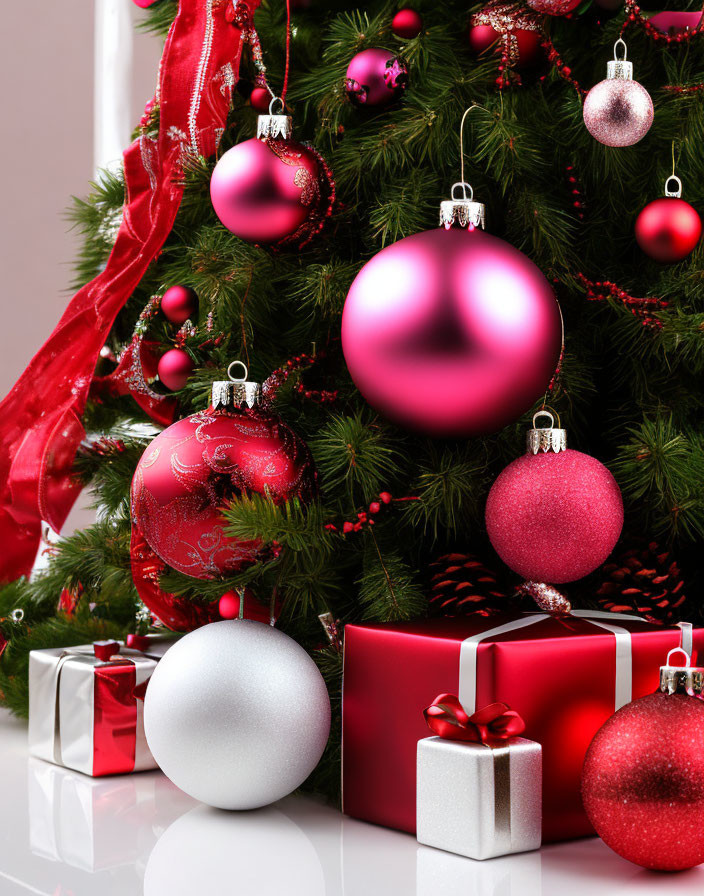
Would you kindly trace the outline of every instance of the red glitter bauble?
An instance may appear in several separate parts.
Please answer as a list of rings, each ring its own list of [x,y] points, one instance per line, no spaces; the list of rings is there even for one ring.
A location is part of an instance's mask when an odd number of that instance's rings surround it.
[[[545,392],[557,364],[561,347],[561,321],[559,308],[549,283],[532,261],[511,245],[479,229],[440,228],[409,236],[382,250],[363,266],[349,290],[342,317],[342,346],[348,369],[357,387],[372,406],[404,426],[435,436],[460,437],[494,432],[517,419]]]
[[[255,110],[263,114],[267,114],[269,110],[272,99],[272,94],[264,87],[254,87],[251,92],[250,97],[250,104]]]
[[[408,84],[408,71],[405,63],[390,51],[380,48],[371,48],[357,53],[350,62],[346,74],[346,92],[351,101],[356,105],[371,107],[379,107],[387,105],[400,98]]]
[[[491,488],[486,505],[486,526],[491,543],[506,565],[527,580],[556,584],[576,580],[593,571],[607,558],[618,540],[623,524],[623,505],[620,490],[609,470],[596,459],[578,451],[569,449],[558,453],[527,454],[517,459],[504,469]]]
[[[197,295],[193,289],[179,285],[168,288],[161,299],[161,311],[170,323],[180,325],[197,313],[198,305]]]
[[[393,18],[391,27],[394,34],[398,37],[406,39],[413,39],[421,33],[423,26],[423,21],[420,15],[416,10],[408,8],[403,8],[396,13]]]
[[[562,16],[566,15],[575,9],[580,4],[581,0],[526,0],[527,4],[536,12],[541,14],[553,16]]]
[[[687,257],[699,242],[702,230],[701,220],[696,210],[683,199],[674,197],[661,197],[645,206],[636,219],[635,230],[636,239],[641,249],[654,260],[665,263],[677,262]]]
[[[471,17],[468,35],[469,45],[473,53],[482,54],[492,48],[506,56],[508,65],[518,68],[529,67],[537,63],[543,54],[541,43],[543,38],[542,28],[536,17],[524,9],[509,3],[498,2],[490,4]]]
[[[308,501],[317,492],[317,479],[311,456],[305,443],[275,415],[255,408],[235,411],[200,412],[171,425],[153,441],[140,460],[133,478],[131,493],[133,523],[138,527],[149,547],[170,567],[196,578],[207,579],[238,572],[258,559],[263,548],[261,541],[246,541],[225,535],[226,522],[221,511],[228,503],[243,493],[268,494],[276,504],[295,498]]]
[[[175,348],[167,351],[159,360],[157,370],[159,378],[163,385],[171,391],[177,391],[184,388],[193,369],[194,365],[192,360],[188,353],[180,349]]]
[[[320,182],[322,175],[317,157],[310,149],[292,140],[253,138],[238,144],[225,153],[216,165],[211,178],[210,187],[211,200],[216,214],[225,227],[240,238],[253,243],[270,244],[295,236],[321,202]]]
[[[625,859],[647,868],[665,871],[683,870],[704,862],[704,707],[704,701],[686,694],[657,692],[629,703],[613,715],[598,732],[588,750],[583,768],[582,791],[585,809],[592,824],[605,843]]]

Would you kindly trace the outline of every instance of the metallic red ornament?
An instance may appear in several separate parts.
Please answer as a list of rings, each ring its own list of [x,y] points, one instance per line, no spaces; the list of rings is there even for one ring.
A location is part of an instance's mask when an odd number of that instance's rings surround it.
[[[210,195],[215,212],[225,227],[240,238],[253,243],[267,244],[294,241],[305,242],[320,228],[325,217],[329,214],[333,187],[329,171],[322,159],[310,148],[291,139],[291,118],[283,114],[259,115],[258,137],[238,144],[225,153],[214,168],[210,184]]]
[[[282,503],[293,498],[309,501],[317,492],[317,476],[307,445],[279,418],[259,406],[261,391],[256,383],[239,382],[214,383],[212,407],[174,423],[153,441],[140,460],[133,479],[131,493],[132,518],[148,545],[158,557],[174,569],[196,578],[207,579],[240,571],[261,557],[264,546],[259,540],[243,540],[225,535],[226,523],[221,511],[226,504],[244,493],[268,494],[275,503]]]
[[[544,393],[555,370],[561,350],[561,316],[552,289],[540,270],[513,246],[482,231],[484,206],[470,200],[454,200],[441,204],[441,219],[446,227],[413,235],[383,249],[362,268],[349,290],[342,317],[342,347],[351,377],[370,405],[404,426],[435,436],[464,437],[494,432],[518,418]],[[453,220],[469,228],[451,227]]]
[[[371,48],[357,53],[350,62],[346,74],[346,92],[351,101],[356,105],[379,107],[389,105],[401,97],[408,85],[408,69],[404,62],[390,51],[380,48]]]
[[[181,349],[175,348],[167,351],[159,360],[157,370],[159,379],[164,386],[173,392],[184,388],[193,369],[194,365],[192,360],[188,353]]]
[[[403,8],[396,13],[393,18],[391,28],[393,33],[398,37],[405,39],[411,39],[416,37],[421,33],[423,26],[423,21],[420,15],[416,10],[408,8]]]
[[[552,426],[552,414],[542,410],[534,418],[544,414],[551,418],[551,428],[528,430],[528,452],[507,466],[495,481],[488,496],[485,514],[487,532],[492,545],[506,565],[524,578],[534,582],[557,584],[579,579],[596,569],[614,549],[623,525],[623,503],[618,485],[606,467],[591,456],[566,448],[566,431]]]
[[[537,62],[543,53],[541,44],[543,37],[543,29],[537,17],[522,7],[506,2],[493,2],[472,16],[468,34],[469,45],[472,51],[478,54],[486,52],[491,48],[505,56],[508,65],[517,68],[529,67]]]
[[[673,174],[667,181],[665,187],[665,197],[654,200],[644,207],[637,217],[635,225],[635,236],[640,248],[654,260],[665,263],[681,261],[689,255],[696,246],[701,236],[702,224],[698,213],[691,205],[681,198],[682,186],[681,181]],[[676,186],[674,190],[669,187],[673,182]]]
[[[668,665],[661,668],[661,691],[633,701],[622,708],[604,724],[591,743],[583,765],[582,788],[584,807],[594,828],[607,845],[624,858],[643,867],[664,871],[679,871],[704,863],[704,702],[701,698],[704,670],[689,668],[689,656],[687,666],[677,668]]]
[[[553,16],[563,16],[573,11],[580,4],[581,0],[526,0],[528,6],[538,13]]]
[[[588,131],[602,144],[613,147],[630,146],[640,141],[651,127],[654,115],[652,99],[645,88],[633,79],[633,63],[626,60],[626,43],[619,37],[614,48],[614,59],[607,63],[607,78],[593,87],[586,96],[583,108],[583,118]],[[623,57],[619,59],[617,55],[619,43],[623,48]]]
[[[194,290],[186,286],[176,285],[166,290],[161,300],[161,310],[169,322],[180,325],[190,318],[194,317],[198,309],[198,297]]]

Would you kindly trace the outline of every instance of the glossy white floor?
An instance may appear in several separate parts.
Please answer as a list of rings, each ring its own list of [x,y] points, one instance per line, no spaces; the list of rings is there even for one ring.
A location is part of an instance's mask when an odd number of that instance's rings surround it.
[[[196,804],[157,772],[95,780],[27,757],[25,725],[2,712],[0,716],[0,894],[38,894],[42,896],[273,896],[515,896],[606,896],[613,894],[700,894],[704,893],[704,867],[675,876],[648,873],[616,857],[596,838],[546,847],[541,851],[479,863],[421,846],[410,836],[345,818],[333,809],[304,798],[290,797],[267,809],[246,813],[227,813]]]

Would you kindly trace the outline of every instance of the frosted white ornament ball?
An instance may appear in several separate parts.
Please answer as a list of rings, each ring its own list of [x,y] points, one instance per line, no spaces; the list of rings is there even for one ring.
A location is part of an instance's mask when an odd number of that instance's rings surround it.
[[[154,758],[166,775],[187,794],[209,805],[225,809],[251,809],[270,804],[296,789],[315,768],[326,745],[330,727],[330,705],[326,686],[313,660],[297,642],[273,627],[256,621],[239,619],[208,624],[186,635],[165,654],[152,676],[146,693],[144,713],[146,737]]]

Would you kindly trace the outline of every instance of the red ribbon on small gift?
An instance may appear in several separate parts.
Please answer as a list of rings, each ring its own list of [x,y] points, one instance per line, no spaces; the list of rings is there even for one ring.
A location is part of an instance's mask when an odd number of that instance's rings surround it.
[[[499,740],[505,740],[523,734],[526,725],[520,715],[503,703],[493,703],[469,716],[463,708],[457,696],[450,694],[442,694],[437,696],[431,705],[424,710],[424,716],[430,730],[436,735],[445,739],[467,742],[486,744]]]

